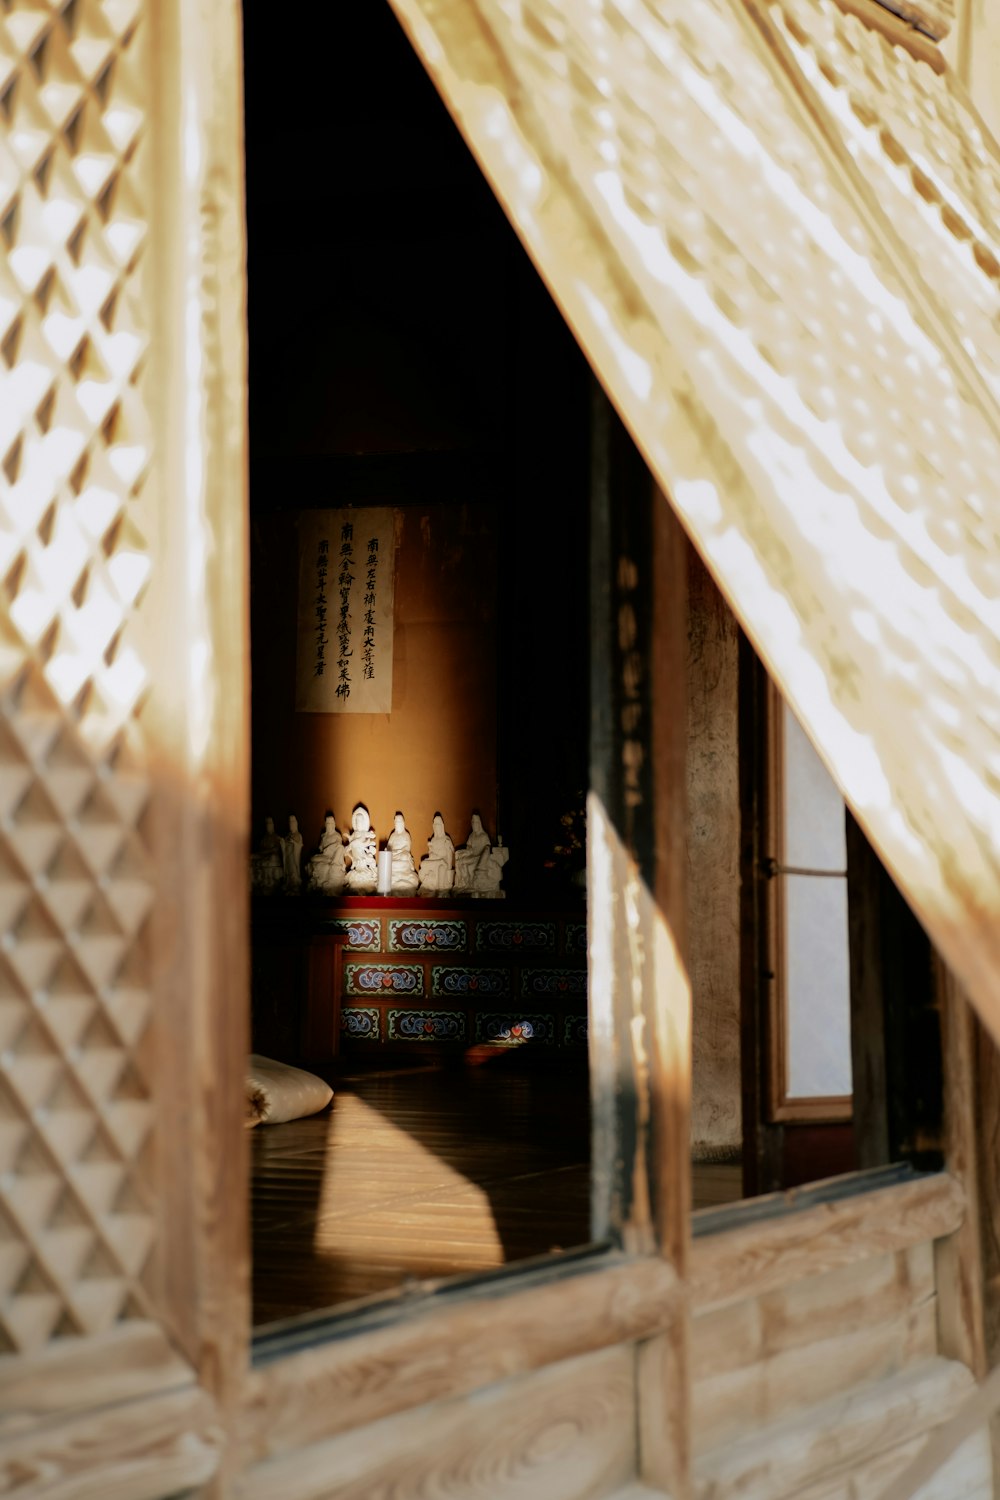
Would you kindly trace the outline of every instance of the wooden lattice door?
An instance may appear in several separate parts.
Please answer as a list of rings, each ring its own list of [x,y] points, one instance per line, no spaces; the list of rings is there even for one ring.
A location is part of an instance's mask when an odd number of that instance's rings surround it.
[[[120,1418],[101,1459],[126,1451],[138,1474],[166,1463],[167,1492],[211,1473],[209,1339],[200,1288],[211,1271],[192,1217],[205,1196],[193,1144],[202,1106],[191,1067],[166,1082],[164,1066],[183,1057],[212,1066],[203,1021],[210,973],[237,962],[223,1015],[240,1012],[241,880],[231,887],[242,834],[242,669],[230,674],[223,704],[218,689],[227,649],[242,657],[242,300],[236,35],[228,8],[210,25],[184,8],[127,0],[11,1],[0,13],[0,1040],[0,1459],[35,1474],[35,1427],[41,1420],[143,1395],[156,1405]],[[215,25],[224,62],[210,88],[229,90],[230,109],[205,126]],[[231,920],[208,929],[216,881],[229,883]],[[196,25],[201,50],[180,79],[185,39]],[[242,1198],[236,1120],[233,1203]],[[228,253],[238,273],[218,289]],[[47,1473],[59,1450],[48,1428]],[[235,1212],[236,1284],[242,1217]],[[230,755],[220,791],[220,753]]]

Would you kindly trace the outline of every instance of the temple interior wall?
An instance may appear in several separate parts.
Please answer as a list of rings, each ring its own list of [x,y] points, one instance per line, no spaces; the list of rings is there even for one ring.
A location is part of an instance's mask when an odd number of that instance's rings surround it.
[[[465,840],[471,809],[478,808],[490,833],[497,828],[496,692],[496,515],[490,504],[431,504],[398,508],[392,712],[388,713],[300,713],[295,711],[296,595],[298,568],[297,530],[293,513],[268,512],[254,526],[254,694],[258,709],[255,766],[255,817],[273,813],[280,830],[290,810],[297,813],[307,848],[317,841],[327,809],[334,811],[341,829],[349,826],[352,807],[364,801],[381,843],[391,830],[394,811],[403,810],[419,859],[435,812],[441,812],[456,844]]]
[[[371,40],[333,98],[302,99],[317,139],[350,140],[332,196],[305,222],[294,206],[317,196],[315,169],[273,126],[256,133],[251,95],[247,151],[250,249],[252,753],[254,839],[271,813],[279,825],[295,810],[309,853],[329,806],[345,829],[355,801],[366,801],[381,842],[401,807],[419,859],[439,807],[456,845],[465,839],[473,806],[512,849],[503,883],[510,896],[545,905],[566,899],[557,855],[565,815],[582,803],[589,758],[589,602],[590,370],[391,16],[376,10],[363,21]],[[736,622],[692,552],[689,710],[695,1145],[701,1154],[734,1150],[740,1141]],[[393,707],[390,715],[295,713],[296,515],[305,507],[392,504],[399,514]],[[290,213],[297,215],[293,259],[287,229]]]

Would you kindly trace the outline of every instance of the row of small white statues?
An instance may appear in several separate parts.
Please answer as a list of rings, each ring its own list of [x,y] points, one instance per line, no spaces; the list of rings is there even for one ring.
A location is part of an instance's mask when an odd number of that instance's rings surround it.
[[[288,831],[283,837],[275,833],[273,818],[265,819],[265,834],[256,852],[251,855],[251,883],[254,891],[296,893],[303,889],[332,896],[374,894],[378,887],[378,842],[367,808],[361,803],[353,811],[351,831],[342,836],[332,813],[327,815],[318,850],[302,865],[303,840],[295,815],[290,815]],[[509,854],[500,837],[493,847],[477,812],[471,815],[471,829],[465,845],[456,850],[439,813],[433,816],[433,832],[418,870],[413,859],[411,838],[402,813],[398,811],[384,849],[391,855],[391,894],[397,896],[442,896],[450,893],[483,897],[503,897],[500,882]]]

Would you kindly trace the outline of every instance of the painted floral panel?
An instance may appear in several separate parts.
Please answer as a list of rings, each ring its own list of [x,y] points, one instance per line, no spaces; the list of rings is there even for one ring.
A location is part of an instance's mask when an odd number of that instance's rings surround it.
[[[467,924],[462,921],[439,919],[415,920],[411,919],[399,920],[394,919],[389,921],[389,951],[462,952],[467,948]]]
[[[347,1007],[341,1010],[341,1030],[345,1037],[352,1039],[379,1040],[380,1032],[380,1011],[376,1008]]]
[[[587,923],[573,922],[565,924],[564,935],[564,946],[566,954],[581,955],[587,954]]]
[[[463,1041],[466,1034],[466,1016],[461,1012],[426,1010],[401,1010],[391,1009],[388,1013],[388,1040],[409,1040],[421,1042],[450,1041]]]
[[[588,978],[586,969],[550,968],[552,969],[524,969],[521,974],[521,994],[526,997],[543,995],[567,1000],[587,996],[587,984]]]
[[[505,996],[511,992],[512,976],[510,970],[459,966],[435,966],[432,971],[432,992],[433,996],[474,997],[490,997]]]
[[[555,1038],[555,1018],[551,1015],[526,1015],[516,1012],[505,1014],[479,1014],[476,1019],[476,1036],[478,1041],[491,1044],[514,1046],[530,1042],[552,1044]]]
[[[476,933],[476,947],[478,951],[538,952],[554,952],[556,948],[556,924],[551,922],[523,922],[506,920],[502,921],[478,921]]]
[[[562,1042],[567,1046],[586,1046],[588,1041],[588,1019],[584,1016],[568,1016],[564,1018]]]
[[[423,968],[419,965],[347,963],[344,967],[346,994],[353,996],[380,995],[391,998],[401,995],[421,996],[423,992]]]
[[[323,931],[344,932],[348,933],[348,941],[345,947],[345,951],[367,950],[376,952],[381,950],[381,923],[378,918],[369,919],[335,918],[323,924]]]

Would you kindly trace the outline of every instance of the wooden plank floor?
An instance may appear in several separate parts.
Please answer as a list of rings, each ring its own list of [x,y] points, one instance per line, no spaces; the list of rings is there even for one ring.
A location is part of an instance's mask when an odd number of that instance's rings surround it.
[[[394,1290],[413,1282],[487,1270],[512,1261],[585,1244],[589,1237],[589,1108],[586,1076],[491,1065],[472,1069],[411,1069],[340,1079],[331,1109],[308,1119],[252,1131],[253,1323],[260,1325]],[[695,1168],[696,1175],[707,1173],[695,1195],[708,1205],[739,1196],[738,1168]]]

